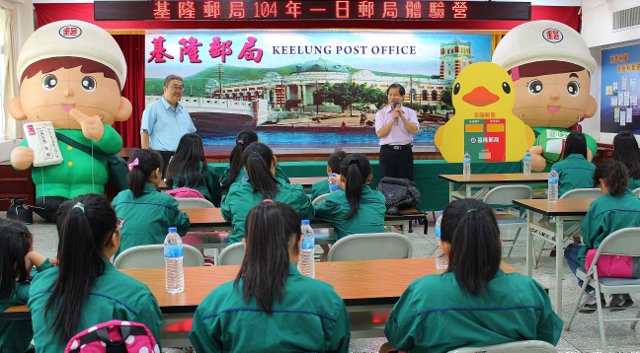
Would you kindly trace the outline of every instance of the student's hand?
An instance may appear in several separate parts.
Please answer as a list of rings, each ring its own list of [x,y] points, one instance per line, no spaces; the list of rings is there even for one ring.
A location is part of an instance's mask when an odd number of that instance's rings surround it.
[[[103,138],[104,132],[104,125],[101,117],[96,115],[92,116],[88,116],[79,110],[74,108],[69,111],[69,113],[81,126],[82,131],[84,136],[96,142]]]
[[[49,258],[49,260],[50,264],[54,266],[58,266],[58,261],[57,256],[53,256]]]
[[[32,149],[28,147],[22,146],[17,146],[11,153],[10,159],[12,166],[18,170],[24,170],[30,168],[33,162],[34,158],[34,153]]]
[[[43,255],[36,251],[31,250],[27,253],[25,257],[25,262],[27,271],[29,271],[33,266],[38,267],[42,265],[42,264],[46,259]]]

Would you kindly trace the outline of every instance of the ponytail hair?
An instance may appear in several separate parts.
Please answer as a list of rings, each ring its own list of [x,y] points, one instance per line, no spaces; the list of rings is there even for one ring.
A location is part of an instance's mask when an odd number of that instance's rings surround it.
[[[10,219],[0,219],[0,301],[8,299],[14,294],[15,288],[14,282],[23,283],[27,281],[29,274],[29,269],[26,268],[25,258],[26,254],[30,251],[33,243],[33,237],[26,225],[24,223]]]
[[[362,187],[366,182],[371,172],[370,163],[364,155],[360,154],[353,154],[342,160],[340,171],[341,176],[346,180],[345,185],[345,189],[346,197],[349,203],[350,209],[343,219],[349,219],[356,215],[358,211],[362,192]]]
[[[245,130],[238,133],[235,141],[236,143],[231,152],[229,157],[230,165],[228,179],[229,186],[236,179],[240,172],[240,170],[243,166],[243,153],[246,148],[251,144],[258,141],[258,137],[256,133],[252,130]]]
[[[599,180],[602,179],[605,181],[609,193],[613,196],[623,196],[626,192],[628,184],[629,174],[625,165],[613,159],[608,159],[600,162],[594,171],[593,178],[594,186],[599,188]]]
[[[274,198],[279,190],[277,181],[270,170],[273,160],[273,152],[267,145],[258,142],[254,142],[245,149],[242,158],[244,164],[249,178],[248,181],[253,187],[255,191],[261,191],[263,199]]]
[[[502,252],[502,244],[500,238],[500,232],[493,212],[490,207],[483,202],[475,199],[462,199],[451,202],[445,209],[442,220],[441,233],[441,240],[450,244],[449,266],[447,272],[454,272],[459,287],[475,296],[479,295],[487,286],[490,280],[494,278],[499,269]]]
[[[578,154],[582,155],[586,160],[587,156],[587,146],[586,139],[585,135],[581,132],[577,131],[572,131],[567,137],[565,141],[565,146],[564,151],[562,156],[563,160],[572,154]]]
[[[130,170],[127,177],[128,181],[128,186],[132,193],[134,198],[138,198],[142,195],[145,185],[148,181],[152,173],[158,168],[162,169],[163,163],[162,158],[158,152],[152,150],[142,149],[138,149],[133,153],[128,162]]]
[[[240,279],[243,281],[242,292],[245,302],[249,302],[251,298],[255,296],[258,307],[270,314],[275,300],[281,301],[288,273],[290,260],[289,249],[292,244],[295,249],[299,248],[299,241],[301,233],[300,226],[300,217],[291,206],[283,203],[268,200],[260,203],[252,208],[248,214],[246,222],[246,253],[233,286],[237,290]]]
[[[193,187],[205,184],[203,174],[207,167],[203,143],[201,137],[195,133],[187,133],[181,138],[175,154],[165,173],[166,183],[170,188],[174,186],[174,179],[177,183],[177,187],[183,187],[188,185]]]
[[[621,131],[613,138],[613,144],[614,150],[611,159],[619,161],[627,167],[630,177],[636,179],[640,179],[640,154],[637,140],[634,134],[630,131]]]
[[[52,292],[45,306],[45,316],[54,315],[52,330],[62,344],[66,343],[76,332],[77,326],[80,320],[81,313],[89,308],[83,307],[92,286],[96,280],[106,269],[103,253],[105,247],[115,232],[117,221],[115,212],[108,201],[103,196],[95,194],[86,194],[65,202],[58,208],[57,221],[57,228],[59,236],[58,253],[59,274],[53,285]]]

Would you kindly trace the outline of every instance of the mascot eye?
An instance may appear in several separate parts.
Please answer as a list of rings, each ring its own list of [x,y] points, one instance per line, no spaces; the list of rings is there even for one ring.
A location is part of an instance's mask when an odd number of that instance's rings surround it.
[[[575,81],[572,81],[568,83],[567,88],[568,93],[572,96],[577,96],[579,93],[580,89],[580,85]]]
[[[506,82],[504,82],[502,83],[502,87],[503,91],[507,94],[510,94],[511,90],[511,89],[510,85]]]
[[[543,89],[543,85],[541,81],[537,80],[531,80],[527,85],[530,94],[535,95],[539,94],[542,90]]]
[[[57,85],[57,77],[52,74],[48,74],[43,77],[42,82],[42,87],[46,90],[53,90]]]
[[[453,89],[454,96],[455,95],[457,95],[460,91],[460,83],[456,83]]]
[[[85,91],[92,92],[96,90],[97,84],[94,78],[90,76],[84,76],[81,82],[82,87]]]

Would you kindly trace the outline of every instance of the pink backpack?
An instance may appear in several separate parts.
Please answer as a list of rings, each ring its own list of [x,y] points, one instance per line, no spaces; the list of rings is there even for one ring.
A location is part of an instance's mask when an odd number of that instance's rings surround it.
[[[169,190],[168,189],[165,193],[174,197],[175,198],[200,198],[205,199],[205,197],[197,190],[191,188],[185,187],[181,187],[175,189]]]
[[[140,353],[144,352],[151,353],[160,353],[160,349],[153,335],[144,324],[133,322],[117,320],[112,320],[86,329],[72,337],[66,346],[65,353],[127,353],[131,352]]]

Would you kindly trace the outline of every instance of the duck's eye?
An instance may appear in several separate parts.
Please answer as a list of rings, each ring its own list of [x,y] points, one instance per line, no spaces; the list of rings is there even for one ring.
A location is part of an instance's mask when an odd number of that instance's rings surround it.
[[[42,87],[46,90],[53,90],[57,85],[57,77],[52,74],[48,74],[43,77],[42,82]]]
[[[504,82],[502,83],[502,87],[503,91],[507,94],[510,94],[511,90],[511,89],[510,85],[506,82]]]
[[[86,76],[82,79],[81,83],[83,90],[87,91],[88,92],[94,92],[97,86],[96,80],[91,76]]]
[[[460,91],[460,83],[456,83],[454,86],[453,91],[454,95],[457,95]]]
[[[580,89],[580,85],[575,81],[572,81],[568,83],[567,88],[568,93],[572,96],[577,96],[579,93]]]
[[[541,81],[539,80],[531,80],[527,85],[528,89],[530,94],[535,95],[539,94],[542,90],[543,89],[543,85]]]

